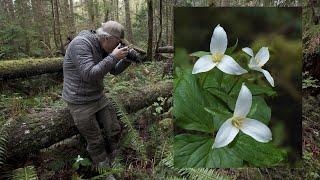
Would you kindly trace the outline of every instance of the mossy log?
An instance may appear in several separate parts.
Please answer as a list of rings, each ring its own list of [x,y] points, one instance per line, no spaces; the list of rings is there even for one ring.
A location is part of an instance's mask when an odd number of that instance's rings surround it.
[[[10,122],[7,129],[8,135],[7,155],[9,161],[26,158],[25,157],[29,154],[37,151],[43,148],[46,148],[53,144],[77,134],[79,133],[67,108],[57,109],[58,110],[50,109],[46,109],[45,111],[33,114],[27,115],[16,120]],[[172,95],[172,82],[164,81],[155,85],[143,87],[133,93],[127,94],[121,94],[117,95],[117,101],[119,101],[128,113],[136,112],[144,107],[150,106],[159,97],[167,97]]]
[[[19,78],[26,78],[32,76],[48,73],[62,72],[63,57],[59,57],[61,58],[53,58],[33,59],[29,59],[11,60],[1,61],[0,64],[0,80],[3,80]],[[147,61],[146,56],[146,52],[140,48],[135,46],[131,48],[135,49],[138,52],[139,62],[143,62]],[[169,46],[165,46],[167,47],[159,47],[158,52],[159,53],[172,53],[173,51],[173,47]]]
[[[28,77],[42,74],[47,73],[62,72],[62,70],[63,58],[47,58],[43,59],[27,59],[15,60],[1,61],[0,64],[0,80]]]

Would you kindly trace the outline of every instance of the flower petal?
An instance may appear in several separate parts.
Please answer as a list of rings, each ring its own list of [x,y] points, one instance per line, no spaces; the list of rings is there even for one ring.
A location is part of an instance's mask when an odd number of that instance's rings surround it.
[[[249,55],[253,57],[254,56],[253,51],[251,48],[247,47],[243,48],[242,47],[242,51],[243,51]]]
[[[272,77],[268,71],[263,69],[261,69],[262,71],[261,72],[263,73],[267,80],[270,84],[273,88],[274,86],[274,81]]]
[[[212,69],[216,66],[217,63],[214,63],[212,60],[212,56],[210,55],[207,55],[200,57],[196,62],[194,65],[192,72],[192,74],[198,74],[196,73],[206,72]]]
[[[268,47],[262,47],[258,52],[255,57],[260,67],[262,66],[269,60],[270,56],[269,52]]]
[[[226,146],[231,142],[232,142],[236,135],[238,134],[239,130],[239,129],[233,126],[231,122],[233,120],[230,118],[223,123],[219,129],[215,138],[215,141],[212,147],[213,148],[218,148]]]
[[[220,63],[218,63],[217,67],[222,71],[225,73],[235,75],[240,75],[248,72],[244,69],[230,56],[226,55],[224,55]]]
[[[244,83],[243,83],[238,96],[235,107],[234,112],[234,116],[237,117],[246,117],[247,115],[250,111],[252,103],[252,95],[250,91]]]
[[[227,35],[224,29],[219,25],[217,25],[214,30],[211,40],[210,45],[210,50],[212,54],[217,53],[219,53],[224,54],[227,48],[228,41],[227,39]]]
[[[258,67],[260,68],[258,64],[257,63],[256,59],[253,57],[252,56],[249,62],[248,67],[251,69],[253,69],[256,70],[253,68]]]
[[[250,136],[259,142],[269,142],[271,139],[272,141],[272,135],[271,131],[268,126],[267,126],[263,123],[254,119],[252,119],[246,118],[243,122],[240,129],[242,132]]]

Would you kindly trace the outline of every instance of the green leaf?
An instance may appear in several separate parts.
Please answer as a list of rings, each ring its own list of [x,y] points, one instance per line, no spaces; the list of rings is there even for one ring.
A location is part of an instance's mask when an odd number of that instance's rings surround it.
[[[220,107],[213,108],[211,107],[205,108],[206,111],[213,115],[213,119],[215,130],[215,131],[219,131],[218,130],[222,124],[224,122],[228,119],[232,117],[233,115],[233,113],[227,110],[227,109],[220,106]]]
[[[183,74],[180,78],[182,78],[175,84],[174,97],[174,106],[173,113],[176,119],[176,124],[182,128],[190,130],[196,130],[204,132],[213,132],[214,129],[211,115],[203,109],[206,107],[212,107],[215,102],[212,97],[208,95],[202,90],[197,82],[195,75],[192,75],[190,70],[185,70]]]
[[[244,82],[245,84],[250,90],[253,96],[254,95],[265,95],[271,97],[276,96],[276,92],[273,90],[271,86],[259,85],[253,83],[248,81],[240,81],[242,80],[238,81],[236,85],[235,84],[233,88],[230,93],[235,95],[239,93],[242,83]]]
[[[185,134],[175,136],[174,144],[174,166],[177,168],[182,168],[193,167],[191,168],[200,167],[212,168],[215,167],[242,167],[242,160],[236,156],[231,148],[227,147],[215,149],[212,149],[213,141],[213,137]]]
[[[92,164],[90,160],[88,158],[84,158],[81,162],[80,160],[80,164],[83,166],[90,166]]]
[[[270,120],[271,116],[271,108],[268,106],[263,98],[259,96],[253,96],[253,99],[251,108],[249,114],[248,113],[247,117],[258,120],[266,124],[268,124]]]
[[[237,37],[236,43],[231,47],[227,48],[227,49],[225,54],[229,54],[233,53],[236,48],[237,48],[238,43],[238,39]]]
[[[190,56],[195,56],[200,58],[201,57],[207,55],[211,55],[211,52],[201,51],[196,51],[198,52],[191,53]]]
[[[273,144],[269,143],[261,143],[256,141],[252,138],[244,134],[237,138],[237,142],[233,144],[235,145],[233,146],[234,150],[234,153],[238,155],[237,156],[242,158],[243,160],[248,162],[252,165],[256,167],[268,167],[273,166],[278,164],[286,158],[286,153],[283,152],[275,147]]]

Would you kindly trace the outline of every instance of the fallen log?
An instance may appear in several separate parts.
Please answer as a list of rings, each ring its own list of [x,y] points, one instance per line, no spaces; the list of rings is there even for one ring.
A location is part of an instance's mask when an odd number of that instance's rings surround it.
[[[49,73],[62,72],[63,57],[59,57],[61,58],[54,58],[32,59],[27,59],[15,60],[1,61],[0,64],[0,80],[5,80],[19,78],[23,78]],[[138,52],[138,60],[139,62],[143,62],[147,61],[146,56],[146,52],[140,48],[136,46],[131,47],[134,49]],[[173,53],[173,47],[171,46],[167,46],[163,47],[159,47],[157,53]]]
[[[63,58],[47,58],[43,59],[30,59],[12,60],[4,61],[0,62],[0,80],[12,79],[17,78],[28,77],[42,74],[47,73],[62,72],[62,70]]]
[[[174,53],[174,49],[173,46],[162,46],[164,47],[159,47],[156,52],[157,53]]]
[[[8,134],[7,155],[9,160],[23,159],[29,154],[50,146],[60,141],[78,134],[77,129],[73,122],[73,120],[67,108],[57,109],[59,110],[49,109],[42,112],[28,115],[11,122],[8,126],[7,130]],[[118,100],[129,114],[150,105],[160,97],[167,97],[172,95],[172,83],[168,81],[164,82],[160,82],[156,85],[147,86],[140,89],[131,94],[120,94],[116,96]]]

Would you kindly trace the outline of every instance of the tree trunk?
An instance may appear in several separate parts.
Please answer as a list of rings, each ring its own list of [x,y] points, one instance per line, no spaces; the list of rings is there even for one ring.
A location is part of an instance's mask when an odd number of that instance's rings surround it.
[[[86,0],[86,5],[88,13],[89,18],[90,28],[94,28],[95,24],[94,26],[95,20],[94,7],[93,0]]]
[[[65,51],[62,39],[61,33],[61,29],[59,13],[59,8],[60,6],[58,0],[51,0],[52,4],[52,8],[53,24],[55,40],[55,44],[57,49],[59,49],[61,54],[65,54]]]
[[[74,14],[73,0],[69,0],[70,17],[70,23],[71,29],[70,34],[72,38],[70,39],[73,39],[75,37],[76,33],[76,28]]]
[[[162,36],[162,27],[163,29],[162,22],[162,6],[163,8],[162,4],[162,0],[159,0],[159,26],[160,30],[156,46],[156,50],[157,52],[160,45]]]
[[[130,42],[134,44],[132,32],[131,20],[130,13],[131,15],[130,10],[130,5],[129,0],[124,0],[125,8],[125,14],[126,24],[127,36],[128,34],[127,38]]]
[[[314,25],[318,25],[320,20],[320,15],[318,14],[317,13],[320,13],[318,12],[316,13],[315,8],[317,4],[317,1],[315,0],[309,0],[309,5],[311,9],[312,13],[312,18]]]
[[[107,22],[109,19],[110,14],[108,1],[106,0],[103,1],[104,11],[104,22]]]
[[[116,8],[115,7],[116,13],[116,15],[115,20],[118,21],[119,21],[119,0],[115,0]]]
[[[26,158],[28,154],[39,151],[41,149],[46,148],[53,144],[77,134],[79,133],[67,108],[66,108],[56,110],[48,109],[42,112],[21,117],[21,119],[12,121],[7,127],[8,137],[8,142],[7,146],[8,152],[8,161]],[[122,105],[128,113],[136,112],[138,110],[151,105],[159,97],[169,97],[172,93],[172,83],[167,81],[168,82],[161,82],[156,85],[144,87],[132,94],[117,95],[118,102],[122,104]]]
[[[148,60],[152,60],[153,54],[153,4],[152,0],[148,0],[147,2],[148,8],[148,41],[147,54],[147,58]]]
[[[3,0],[1,5],[3,6],[3,10],[4,10],[6,15],[7,15],[8,18],[13,19],[15,18],[15,14],[13,2],[12,0]]]

